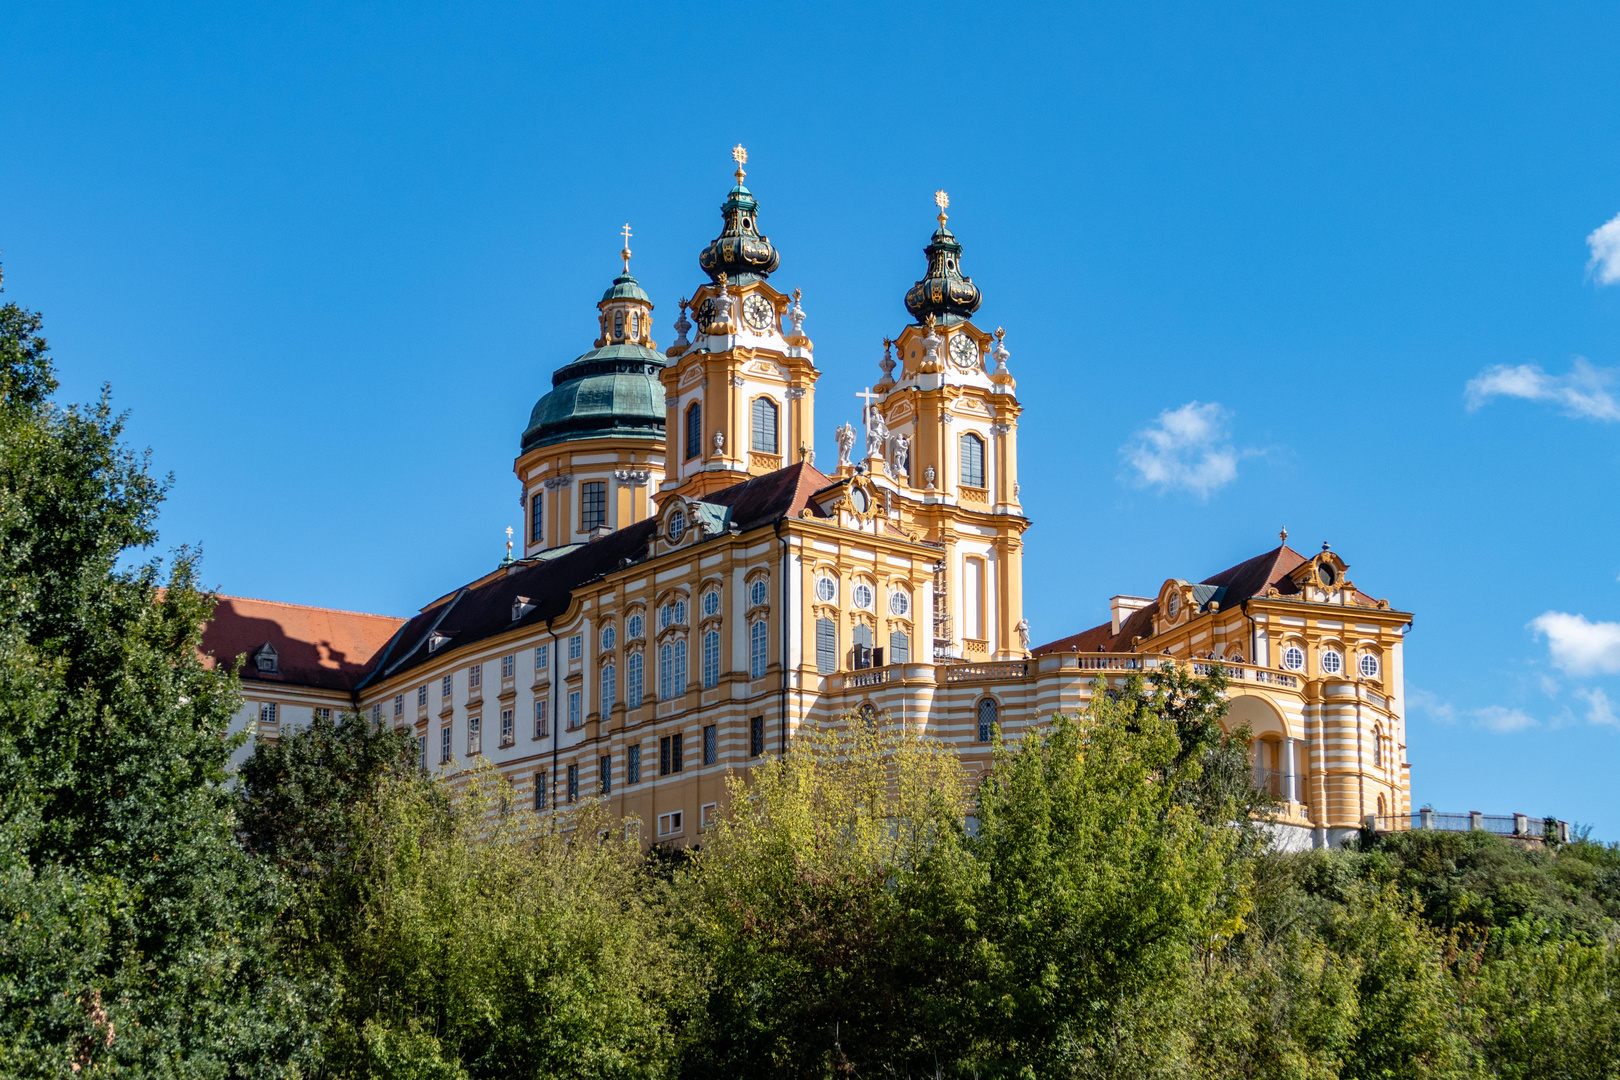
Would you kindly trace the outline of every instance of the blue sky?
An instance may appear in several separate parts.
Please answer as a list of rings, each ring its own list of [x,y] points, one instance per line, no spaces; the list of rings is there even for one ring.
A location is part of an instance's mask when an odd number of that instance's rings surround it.
[[[89,399],[104,381],[175,486],[162,521],[165,544],[201,543],[208,580],[229,593],[404,614],[493,565],[520,513],[510,464],[529,411],[554,368],[590,346],[595,301],[613,275],[624,221],[665,342],[729,183],[729,146],[746,143],[763,226],[783,255],[774,284],[801,288],[822,374],[817,411],[824,453],[904,317],[902,294],[921,273],[936,188],[948,189],[967,270],[986,293],[979,323],[1004,327],[1022,402],[1021,479],[1029,515],[1025,607],[1041,641],[1102,621],[1111,593],[1151,593],[1166,576],[1198,579],[1272,546],[1283,525],[1303,552],[1331,541],[1360,587],[1416,614],[1407,662],[1414,799],[1445,809],[1557,814],[1619,839],[1620,523],[1620,68],[1612,62],[1620,12],[1611,5],[1096,5],[584,5],[580,6],[0,5],[0,240],[8,298],[44,311],[69,399]]]

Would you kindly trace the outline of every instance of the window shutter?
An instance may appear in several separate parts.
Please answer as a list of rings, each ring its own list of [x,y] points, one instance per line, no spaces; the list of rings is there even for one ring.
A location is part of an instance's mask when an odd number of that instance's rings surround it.
[[[909,662],[909,638],[905,631],[891,631],[889,642],[889,661],[896,664]]]
[[[823,617],[817,619],[816,630],[817,669],[820,674],[831,674],[837,670],[837,636],[835,623],[831,619]]]

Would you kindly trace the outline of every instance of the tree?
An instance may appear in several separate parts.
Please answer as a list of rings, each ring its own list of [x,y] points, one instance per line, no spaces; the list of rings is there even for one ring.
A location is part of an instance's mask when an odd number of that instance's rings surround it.
[[[232,800],[224,785],[238,688],[231,672],[205,669],[198,650],[213,600],[196,586],[196,555],[182,548],[169,563],[127,561],[156,541],[154,520],[167,482],[151,477],[147,460],[123,445],[123,418],[113,413],[106,392],[92,408],[58,407],[52,400],[57,384],[38,315],[9,303],[0,308],[0,1070],[9,1075],[54,1075],[95,1070],[173,1076],[273,1075],[295,1053],[301,1037],[293,989],[265,961],[268,920],[278,903],[274,879],[235,842]]]

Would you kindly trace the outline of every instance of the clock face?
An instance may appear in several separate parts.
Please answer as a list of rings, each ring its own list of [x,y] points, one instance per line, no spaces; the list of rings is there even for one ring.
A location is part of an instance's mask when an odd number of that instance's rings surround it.
[[[952,360],[958,367],[965,370],[973,368],[978,362],[979,352],[976,343],[965,333],[957,333],[951,338],[949,353]]]
[[[771,325],[775,311],[774,306],[762,296],[755,294],[748,296],[743,305],[743,314],[744,320],[749,327],[756,331],[764,331]]]
[[[694,311],[697,326],[706,334],[715,314],[715,305],[712,298],[706,298]]]

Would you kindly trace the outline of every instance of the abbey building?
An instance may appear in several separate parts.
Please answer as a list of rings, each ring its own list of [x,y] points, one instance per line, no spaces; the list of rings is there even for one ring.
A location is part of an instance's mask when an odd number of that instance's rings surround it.
[[[781,257],[764,233],[738,148],[735,181],[721,208],[721,232],[697,255],[701,278],[679,305],[669,346],[655,342],[654,303],[631,273],[628,227],[621,272],[602,295],[591,347],[557,370],[518,439],[514,468],[525,513],[520,544],[491,572],[430,602],[409,620],[226,597],[205,632],[205,648],[222,663],[244,656],[242,725],[271,740],[322,710],[354,710],[413,732],[422,766],[451,778],[485,758],[535,811],[605,797],[615,814],[639,819],[646,843],[697,844],[724,800],[724,774],[785,748],[799,731],[853,711],[890,716],[952,743],[974,773],[989,767],[992,730],[1011,737],[1055,713],[1084,707],[1100,678],[1113,685],[1158,664],[1222,664],[1231,677],[1231,723],[1252,729],[1255,776],[1280,797],[1279,833],[1295,846],[1334,844],[1372,815],[1409,812],[1401,643],[1412,618],[1355,587],[1339,554],[1277,547],[1202,580],[1168,577],[1151,596],[1114,596],[1110,622],[1034,647],[1023,612],[1022,556],[1029,523],[1020,504],[1017,441],[1022,410],[1005,337],[974,322],[984,297],[963,269],[963,247],[948,226],[944,193],[920,278],[903,294],[906,319],[889,340],[859,428],[846,423],[818,448],[814,403],[819,373],[800,298],[770,284]]]

